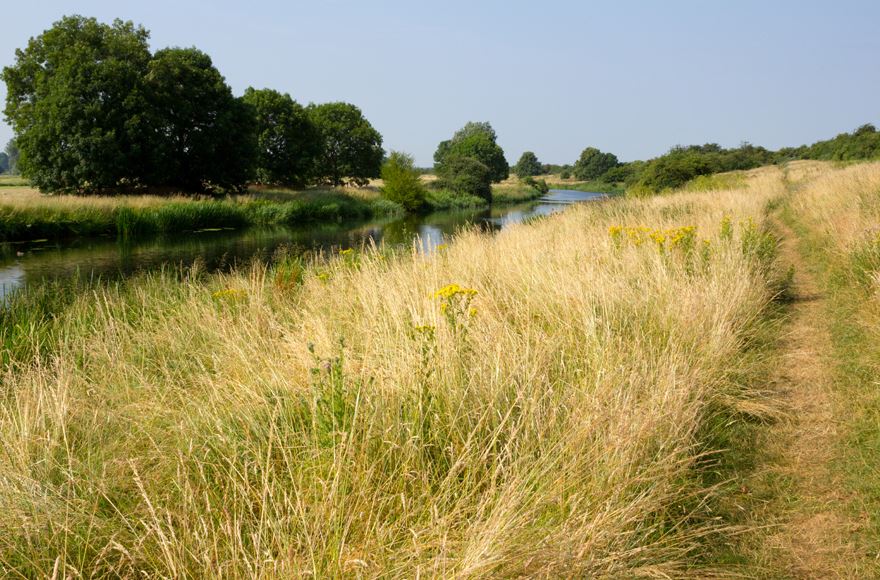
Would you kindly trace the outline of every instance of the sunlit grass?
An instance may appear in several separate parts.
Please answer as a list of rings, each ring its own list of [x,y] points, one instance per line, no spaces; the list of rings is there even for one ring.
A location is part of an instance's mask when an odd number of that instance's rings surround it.
[[[66,575],[277,577],[511,577],[678,576],[695,569],[704,540],[723,531],[696,470],[712,463],[707,430],[761,409],[761,396],[750,388],[742,353],[773,294],[772,256],[756,250],[768,201],[782,194],[782,171],[768,168],[739,189],[586,205],[493,235],[467,231],[439,252],[396,255],[370,247],[310,263],[298,261],[219,274],[159,272],[80,294],[57,314],[14,318],[14,355],[6,366],[0,420],[0,565],[28,576]],[[611,227],[648,229],[669,237],[640,244],[615,241]]]

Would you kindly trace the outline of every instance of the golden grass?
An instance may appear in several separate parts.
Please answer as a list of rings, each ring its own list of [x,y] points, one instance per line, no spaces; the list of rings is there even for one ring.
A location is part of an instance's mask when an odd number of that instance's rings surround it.
[[[742,244],[763,221],[765,204],[783,191],[779,169],[753,174],[745,188],[586,205],[494,236],[466,231],[444,251],[395,257],[369,249],[300,268],[294,263],[206,277],[155,274],[79,297],[55,321],[49,352],[6,369],[0,416],[0,565],[32,576],[71,575],[274,577],[678,576],[693,570],[701,538],[717,526],[705,509],[711,495],[692,474],[698,457],[705,457],[707,424],[734,409],[761,408],[757,395],[731,377],[771,295],[764,266]],[[698,246],[690,253],[653,243],[614,243],[608,227],[697,228]],[[719,224],[729,215],[735,227],[732,240],[720,235]],[[452,283],[472,292],[435,292]]]

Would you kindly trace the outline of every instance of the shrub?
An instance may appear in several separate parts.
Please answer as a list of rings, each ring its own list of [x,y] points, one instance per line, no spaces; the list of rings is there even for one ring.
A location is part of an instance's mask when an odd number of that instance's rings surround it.
[[[382,189],[383,197],[399,204],[408,212],[414,212],[420,210],[425,205],[425,188],[421,181],[418,171],[414,167],[414,161],[411,155],[400,152],[393,151],[382,166],[381,175],[384,182]]]
[[[458,194],[478,197],[491,202],[491,184],[492,180],[491,173],[488,167],[474,158],[468,157],[453,156],[446,158],[442,166],[442,170],[439,175],[445,187]]]

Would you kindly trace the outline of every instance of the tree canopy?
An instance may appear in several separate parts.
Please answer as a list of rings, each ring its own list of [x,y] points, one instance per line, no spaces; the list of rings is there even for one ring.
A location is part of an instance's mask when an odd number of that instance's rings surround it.
[[[614,154],[601,152],[598,148],[591,147],[584,149],[573,168],[573,174],[577,179],[586,180],[593,180],[602,178],[604,174],[618,165],[618,159]]]
[[[232,189],[243,187],[252,176],[256,156],[255,121],[252,110],[234,96],[208,55],[194,48],[170,48],[158,51],[149,64],[146,80],[150,105],[154,166],[154,183],[196,191],[214,187]]]
[[[530,177],[542,174],[544,172],[544,168],[533,151],[525,151],[522,155],[513,169],[514,173],[520,178]]]
[[[142,27],[118,20],[106,25],[93,18],[66,16],[16,52],[16,62],[1,71],[8,90],[4,113],[14,130],[17,149],[6,152],[11,170],[17,167],[41,190],[49,192],[76,192],[125,191],[157,186],[195,192],[241,190],[250,180],[299,186],[316,179],[339,185],[346,177],[359,184],[378,176],[383,158],[382,138],[353,104],[332,103],[304,108],[287,95],[268,89],[249,89],[244,97],[236,98],[209,56],[195,48],[165,48],[151,55],[147,42],[150,34]]]
[[[110,25],[100,23],[94,18],[71,16],[63,18],[38,37],[30,39],[27,47],[16,51],[15,64],[4,68],[2,74],[8,90],[4,112],[16,135],[16,143],[21,153],[20,168],[41,190],[69,192],[113,187],[123,181],[137,181],[149,153],[143,81],[150,59],[147,30],[132,23],[116,20]]]
[[[461,129],[455,133],[452,139],[440,143],[434,155],[435,167],[438,174],[444,172],[442,167],[449,158],[473,158],[488,168],[491,181],[496,182],[504,181],[509,176],[510,170],[502,149],[496,142],[497,138],[495,131],[488,122],[469,122]]]
[[[379,177],[384,155],[381,136],[366,119],[359,108],[352,104],[341,102],[335,102],[317,105],[311,104],[307,109],[308,116],[320,135],[321,148],[315,166],[315,175],[320,179],[334,185],[341,185],[346,177],[356,184],[365,184],[369,179]]]
[[[305,109],[288,95],[271,89],[255,89],[251,87],[246,90],[242,99],[252,109],[255,116],[258,151],[256,174],[257,180],[262,183],[302,186],[307,182],[314,168],[320,149],[320,137]]]

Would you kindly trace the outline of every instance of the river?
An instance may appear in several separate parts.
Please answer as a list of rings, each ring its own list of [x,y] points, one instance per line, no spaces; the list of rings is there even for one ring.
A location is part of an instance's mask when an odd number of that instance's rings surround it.
[[[189,265],[198,260],[210,271],[223,270],[255,258],[271,259],[281,247],[289,252],[331,251],[353,247],[357,248],[371,240],[377,244],[409,245],[418,239],[427,251],[449,240],[449,236],[464,227],[476,225],[495,230],[539,216],[552,214],[574,203],[604,199],[605,194],[565,190],[551,190],[546,196],[529,203],[499,206],[490,209],[449,211],[392,219],[307,225],[287,228],[250,228],[239,230],[211,230],[122,242],[108,238],[73,239],[60,242],[40,241],[0,244],[0,301],[13,290],[48,280],[73,277],[116,279],[141,271],[158,269],[165,265]]]

